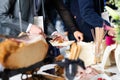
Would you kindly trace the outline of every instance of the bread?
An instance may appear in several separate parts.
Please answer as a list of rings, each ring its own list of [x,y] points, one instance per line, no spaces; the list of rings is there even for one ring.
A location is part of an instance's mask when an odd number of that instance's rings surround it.
[[[75,56],[76,56],[77,48],[76,43],[74,43],[71,45],[69,58],[70,60],[74,60]]]
[[[85,66],[89,66],[93,64],[96,64],[95,49],[95,43],[93,42],[84,42],[80,41],[82,42],[78,42],[78,45],[82,46],[81,47],[79,58],[83,60],[85,62]],[[103,40],[102,45],[100,48],[100,54],[101,54],[100,58],[97,59],[97,62],[101,62],[103,53],[104,53],[105,47],[106,49],[105,40],[104,42]]]
[[[30,35],[29,40],[11,40],[9,39],[4,41],[0,43],[0,63],[2,63],[2,65],[6,68],[11,69],[15,69],[20,68],[27,67],[43,60],[46,56],[48,49],[48,45],[44,38],[40,35],[35,36],[35,35],[32,36],[31,37]]]
[[[79,56],[81,47],[79,46],[81,45],[76,45],[78,44],[74,42],[74,44],[73,42],[70,48],[70,52],[69,59],[72,60],[77,60]]]
[[[79,58],[81,47],[80,45],[77,45],[77,50],[75,59],[77,60]]]

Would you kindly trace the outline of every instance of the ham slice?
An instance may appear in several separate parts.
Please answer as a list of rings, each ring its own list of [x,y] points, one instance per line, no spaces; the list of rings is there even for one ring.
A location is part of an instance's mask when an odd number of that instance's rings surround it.
[[[95,69],[91,67],[87,67],[86,70],[84,70],[79,66],[78,65],[77,73],[74,79],[75,80],[91,80],[91,78],[92,78],[100,73],[100,72]]]

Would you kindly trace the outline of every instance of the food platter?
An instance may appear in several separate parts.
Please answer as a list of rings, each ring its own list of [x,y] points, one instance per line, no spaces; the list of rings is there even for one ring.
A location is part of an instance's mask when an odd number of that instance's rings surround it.
[[[72,44],[74,42],[76,41],[64,41],[61,43],[60,43],[56,41],[50,41],[51,45],[54,46],[68,46]]]

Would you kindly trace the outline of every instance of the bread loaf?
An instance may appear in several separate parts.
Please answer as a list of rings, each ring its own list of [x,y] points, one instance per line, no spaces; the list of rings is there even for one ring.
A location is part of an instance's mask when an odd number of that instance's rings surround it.
[[[97,62],[101,62],[102,58],[102,56],[106,47],[105,43],[103,40],[102,45],[100,48],[100,53],[101,55],[99,59],[96,59],[96,58],[95,55],[95,43],[93,42],[87,42],[89,43],[85,42],[78,42],[78,45],[82,46],[81,47],[79,58],[83,60],[85,62],[85,66],[89,66],[93,64],[97,64],[96,63],[96,60],[98,61]]]

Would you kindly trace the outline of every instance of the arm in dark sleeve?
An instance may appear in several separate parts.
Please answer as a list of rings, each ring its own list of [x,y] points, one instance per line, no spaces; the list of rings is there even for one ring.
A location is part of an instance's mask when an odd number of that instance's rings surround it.
[[[3,0],[5,1],[1,0],[0,1],[0,23],[2,27],[8,27],[12,29],[17,29],[15,30],[20,31],[19,22],[19,18],[12,17],[15,15],[9,13],[10,5],[10,4],[9,0]],[[29,23],[26,22],[22,20],[22,25],[23,31],[26,31],[27,28]]]
[[[94,27],[102,27],[103,25],[104,20],[102,19],[100,15],[97,14],[97,12],[95,12],[93,0],[78,0],[79,7],[81,16],[84,21],[89,24],[93,26]],[[105,20],[105,22],[106,22],[106,21]]]
[[[70,13],[66,8],[62,0],[53,0],[56,8],[60,15],[64,23],[68,28],[72,30],[72,32],[76,31],[77,29],[76,24],[74,20],[74,19]]]

